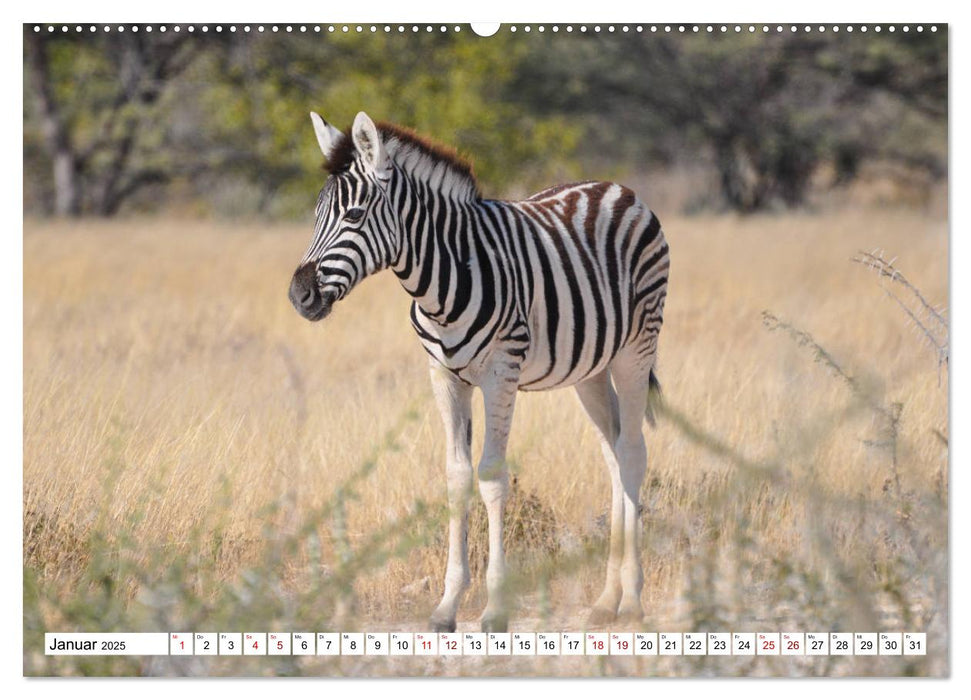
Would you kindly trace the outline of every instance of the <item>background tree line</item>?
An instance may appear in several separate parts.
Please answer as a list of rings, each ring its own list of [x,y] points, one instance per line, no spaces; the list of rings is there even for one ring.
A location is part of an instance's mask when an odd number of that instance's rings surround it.
[[[829,188],[852,183],[866,164],[884,164],[942,181],[947,175],[947,33],[846,34],[822,33],[717,34],[556,33],[518,35],[505,31],[485,40],[471,33],[339,34],[117,32],[39,34],[24,27],[24,211],[35,214],[111,216],[124,211],[182,210],[196,215],[306,217],[322,176],[307,114],[312,108],[342,127],[362,108],[376,118],[401,123],[453,146],[471,158],[487,195],[519,194],[554,180],[610,177],[688,165],[710,174],[718,196],[703,205],[747,212],[803,205],[816,175],[826,169]]]

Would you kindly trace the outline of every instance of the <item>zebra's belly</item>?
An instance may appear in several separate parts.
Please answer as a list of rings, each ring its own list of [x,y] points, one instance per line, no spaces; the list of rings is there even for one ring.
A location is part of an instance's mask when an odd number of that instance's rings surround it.
[[[531,344],[521,362],[518,383],[520,391],[542,391],[571,386],[606,369],[613,357],[606,354],[596,357],[590,354],[581,354],[578,362],[574,363],[570,354],[568,362],[555,362],[551,365],[549,351]],[[438,339],[420,338],[427,353],[441,365],[453,372],[464,381],[478,387],[490,376],[498,371],[505,372],[517,349],[521,352],[521,348],[514,346],[507,347],[501,342],[493,344],[482,352],[469,356],[462,353],[450,353],[443,351],[443,346]]]
[[[598,355],[591,351],[586,353],[582,347],[576,362],[571,347],[561,355],[549,352],[549,348],[533,345],[527,354],[520,373],[519,387],[520,391],[541,391],[572,386],[605,370],[615,356],[604,350]]]
[[[587,366],[578,366],[565,373],[547,373],[545,366],[530,366],[528,362],[520,377],[519,387],[520,391],[543,391],[572,386],[605,370],[609,364],[611,358],[604,358],[600,362]]]
[[[622,351],[628,336],[627,326],[624,319],[631,300],[625,297],[617,301],[601,293],[585,279],[576,279],[574,294],[566,281],[568,275],[564,274],[557,278],[557,296],[554,304],[547,298],[544,288],[539,285],[527,319],[529,346],[522,367],[519,386],[522,391],[539,391],[574,385],[605,370],[618,353]]]

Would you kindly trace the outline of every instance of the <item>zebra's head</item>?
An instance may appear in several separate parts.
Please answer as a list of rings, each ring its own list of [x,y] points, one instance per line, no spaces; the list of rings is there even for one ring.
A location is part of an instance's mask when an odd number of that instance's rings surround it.
[[[329,314],[334,303],[343,298],[363,278],[391,265],[397,250],[397,226],[388,192],[392,169],[381,135],[374,123],[363,111],[355,119],[349,136],[330,125],[314,112],[311,116],[317,140],[328,166],[330,173],[317,199],[313,240],[291,280],[289,299],[301,316],[318,322]]]

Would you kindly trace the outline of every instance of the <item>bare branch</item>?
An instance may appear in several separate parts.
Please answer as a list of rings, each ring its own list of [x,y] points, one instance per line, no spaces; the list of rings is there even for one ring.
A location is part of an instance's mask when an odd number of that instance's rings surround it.
[[[924,338],[936,351],[939,372],[949,364],[949,332],[948,323],[943,313],[929,303],[917,287],[910,282],[896,267],[896,258],[887,260],[883,252],[875,250],[871,252],[861,251],[851,260],[875,272],[881,277],[906,289],[913,298],[914,302],[911,306],[885,286],[882,290],[898,304]]]
[[[893,282],[900,284],[910,291],[920,303],[930,317],[937,321],[943,329],[947,330],[948,322],[924,297],[917,287],[910,283],[895,266],[896,258],[889,261],[886,260],[882,251],[875,250],[871,252],[860,251],[858,255],[851,260],[878,273],[882,277],[888,278]]]

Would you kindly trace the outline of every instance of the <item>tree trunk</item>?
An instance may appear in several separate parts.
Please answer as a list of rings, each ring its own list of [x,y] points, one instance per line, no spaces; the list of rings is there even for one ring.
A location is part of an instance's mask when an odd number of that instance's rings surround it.
[[[716,165],[719,175],[722,196],[733,210],[748,213],[755,211],[762,205],[762,193],[755,170],[744,152],[731,136],[715,136],[714,146]]]
[[[79,161],[57,104],[54,99],[50,81],[50,73],[44,41],[40,36],[27,35],[27,57],[29,69],[35,85],[35,94],[38,113],[42,122],[42,132],[52,159],[52,171],[54,187],[54,213],[59,216],[78,216],[81,211],[81,194],[79,178]]]
[[[54,213],[58,216],[77,216],[81,214],[80,199],[80,194],[77,175],[76,159],[70,149],[59,149],[54,153],[53,170],[55,195],[54,204]]]

